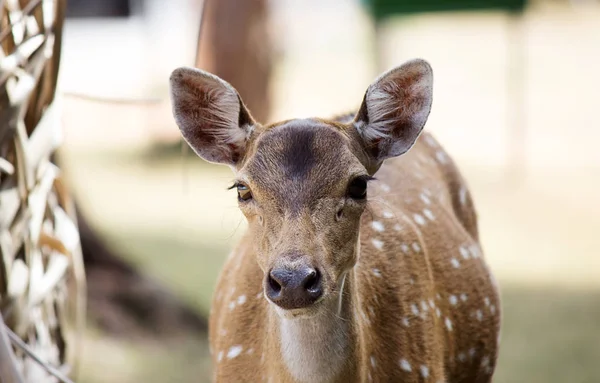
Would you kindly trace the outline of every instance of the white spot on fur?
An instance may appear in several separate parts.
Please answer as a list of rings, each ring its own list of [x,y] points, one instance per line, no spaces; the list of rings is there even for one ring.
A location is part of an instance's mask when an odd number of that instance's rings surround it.
[[[434,300],[430,298],[428,301],[430,306],[432,309],[435,308],[435,304]]]
[[[482,358],[481,365],[482,367],[486,367],[489,366],[490,361],[488,356],[486,356]]]
[[[449,303],[452,305],[456,305],[458,301],[456,296],[454,295],[450,295],[449,298]]]
[[[249,348],[246,353],[246,354],[250,355],[253,354],[254,350],[253,348]]]
[[[387,219],[391,218],[393,217],[393,213],[389,211],[384,211],[383,213],[383,217]]]
[[[447,154],[442,151],[437,151],[436,154],[436,159],[442,164],[446,164],[448,161]]]
[[[262,291],[258,293],[255,297],[257,299],[261,299],[264,295],[264,294]]]
[[[372,271],[375,276],[381,278],[382,274],[381,276],[381,271],[378,269],[377,268],[373,268]]]
[[[377,221],[373,221],[372,224],[373,229],[379,232],[383,232],[385,230],[384,226],[381,222]]]
[[[422,302],[421,300],[421,307],[424,312],[427,311],[428,311],[429,308],[427,302],[423,300]]]
[[[247,299],[245,295],[240,295],[237,299],[237,304],[240,305],[244,304],[245,303]]]
[[[219,362],[221,362],[223,357],[223,351],[221,351],[218,353],[217,360]]]
[[[420,366],[420,371],[423,378],[425,379],[429,377],[429,370],[427,366],[423,365]]]
[[[403,317],[402,319],[402,323],[405,327],[409,327],[410,323],[409,324],[409,319],[407,317]]]
[[[370,358],[371,365],[374,369],[376,366],[376,360],[374,356],[372,354]]]
[[[425,209],[424,208],[423,213],[428,219],[432,221],[435,220],[435,217],[433,213],[429,209]]]
[[[414,214],[413,217],[414,221],[418,224],[422,226],[425,225],[426,221],[425,221],[424,217],[419,214]]]
[[[401,247],[401,249],[404,254],[408,254],[409,252],[409,248],[406,244],[402,243],[400,247]]]
[[[466,204],[467,200],[467,191],[465,187],[464,186],[460,188],[459,194],[459,198],[460,202],[463,206]]]
[[[481,310],[477,310],[475,316],[476,314],[476,318],[480,321],[484,320],[483,319],[483,314]]]
[[[480,256],[480,252],[478,247],[476,247],[478,246],[474,244],[470,246],[469,249],[473,258],[478,258]]]
[[[484,297],[484,302],[485,306],[489,306],[490,305],[490,301],[489,297]]]
[[[380,186],[381,190],[385,192],[388,192],[392,189],[386,184],[382,184],[384,183],[380,184]]]
[[[415,243],[412,243],[412,247],[414,251],[418,253],[419,251],[420,253],[421,249],[418,243],[417,242],[413,242]]]
[[[401,359],[399,362],[401,369],[407,372],[411,372],[412,370],[410,363],[405,359]]]
[[[452,258],[450,261],[452,265],[454,268],[458,268],[460,267],[460,263],[459,262],[456,258]]]
[[[228,306],[230,311],[234,309],[236,304],[236,302],[235,301],[231,301]]]
[[[419,311],[417,306],[416,304],[412,304],[411,306],[411,310],[414,315],[419,315]]]
[[[468,249],[463,246],[460,246],[459,249],[459,251],[463,259],[469,259],[470,255]]]
[[[372,243],[378,250],[382,250],[384,244],[381,240],[375,239],[374,240],[373,238]]]
[[[437,147],[437,143],[436,142],[431,135],[427,134],[422,136],[424,137],[424,139],[429,146],[433,148],[435,148]]]
[[[490,307],[490,311],[492,315],[494,315],[496,311],[495,305],[491,305]]]
[[[240,355],[243,349],[244,348],[240,345],[233,345],[229,350],[227,354],[227,358],[230,359],[236,358],[236,357]]]
[[[438,293],[437,292],[436,297],[439,301],[440,300],[442,299],[440,294]]]
[[[435,309],[437,317],[439,318],[441,317],[441,313],[440,309],[436,307],[436,309]]]
[[[461,301],[466,302],[467,300],[467,295],[465,293],[461,293],[463,294],[460,294],[460,297]]]
[[[394,227],[393,227],[395,231],[401,231],[402,229],[402,228],[399,224],[395,224]]]
[[[423,193],[420,194],[420,199],[427,205],[429,205],[431,202],[430,198],[425,194]]]
[[[452,331],[453,328],[451,320],[449,318],[445,318],[445,324],[448,330],[451,331]]]

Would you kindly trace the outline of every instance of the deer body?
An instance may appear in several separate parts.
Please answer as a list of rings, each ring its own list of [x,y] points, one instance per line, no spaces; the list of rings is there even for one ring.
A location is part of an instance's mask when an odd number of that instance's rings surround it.
[[[223,120],[228,105],[220,104],[211,77],[197,77],[199,72],[186,72],[172,78],[175,116],[185,137],[198,154],[209,160],[230,164],[238,176],[237,186],[241,209],[249,220],[249,230],[228,258],[219,279],[211,309],[209,333],[216,382],[491,382],[496,361],[500,326],[500,304],[497,289],[485,263],[479,243],[475,210],[465,183],[444,149],[427,133],[420,134],[430,106],[430,68],[418,60],[380,77],[368,90],[358,115],[330,120],[292,120],[264,127],[255,123],[241,104],[227,121],[239,127],[251,126],[222,143],[183,120],[190,100],[199,111],[217,110],[211,117],[195,112],[195,122]],[[199,91],[208,82],[213,93]],[[184,95],[182,84],[196,91]],[[393,95],[403,111],[388,100]]]

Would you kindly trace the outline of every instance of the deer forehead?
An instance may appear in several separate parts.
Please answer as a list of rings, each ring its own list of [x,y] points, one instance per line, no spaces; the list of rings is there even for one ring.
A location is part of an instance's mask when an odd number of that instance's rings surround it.
[[[365,172],[364,167],[351,151],[351,140],[342,127],[313,119],[293,120],[267,129],[256,139],[253,152],[240,172],[242,177],[248,180],[255,192],[267,196],[293,213],[304,206],[310,205],[327,196],[342,197],[349,178]]]

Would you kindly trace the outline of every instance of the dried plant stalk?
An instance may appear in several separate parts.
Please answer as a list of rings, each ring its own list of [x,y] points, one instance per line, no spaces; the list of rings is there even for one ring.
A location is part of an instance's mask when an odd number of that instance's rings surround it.
[[[0,0],[0,313],[13,338],[11,349],[16,369],[25,382],[43,383],[61,381],[52,371],[68,372],[71,377],[76,371],[85,317],[85,278],[79,236],[73,203],[62,183],[60,170],[51,160],[62,139],[55,96],[65,5],[65,0]],[[0,368],[0,382],[9,381],[10,377],[3,376]]]

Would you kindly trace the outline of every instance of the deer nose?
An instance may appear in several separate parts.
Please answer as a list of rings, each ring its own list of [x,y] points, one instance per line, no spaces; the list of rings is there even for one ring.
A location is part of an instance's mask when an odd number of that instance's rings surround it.
[[[284,267],[273,268],[269,273],[266,279],[265,288],[266,295],[272,302],[284,309],[292,309],[305,308],[316,302],[322,296],[322,290],[321,275],[319,271],[311,267],[306,266],[302,266],[291,269]]]

